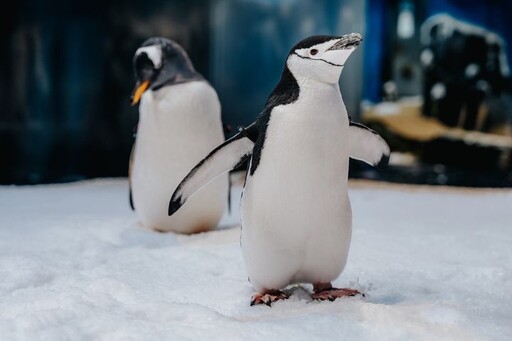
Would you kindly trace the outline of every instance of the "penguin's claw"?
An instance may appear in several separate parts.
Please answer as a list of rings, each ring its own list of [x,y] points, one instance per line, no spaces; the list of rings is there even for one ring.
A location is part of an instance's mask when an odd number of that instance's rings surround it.
[[[365,297],[365,294],[360,292],[360,291],[354,289],[344,288],[331,288],[324,290],[320,291],[316,291],[310,296],[315,300],[328,300],[332,302],[338,298],[345,297],[350,297],[358,295],[363,295],[361,296]]]
[[[271,304],[279,300],[283,300],[288,298],[290,296],[289,295],[281,291],[277,290],[269,292],[268,292],[264,294],[258,293],[256,293],[252,295],[250,304],[251,306],[256,305],[264,304],[270,307],[271,307]]]

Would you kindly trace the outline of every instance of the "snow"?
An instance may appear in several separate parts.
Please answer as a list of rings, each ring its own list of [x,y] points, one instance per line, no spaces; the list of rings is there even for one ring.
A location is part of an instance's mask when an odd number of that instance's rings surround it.
[[[434,189],[427,187],[392,186],[352,184],[350,194],[353,209],[354,233],[347,268],[334,284],[362,289],[368,296],[326,302],[311,301],[307,293],[308,285],[292,287],[290,300],[276,303],[270,308],[265,306],[249,307],[249,299],[252,291],[245,272],[239,247],[238,212],[225,217],[220,230],[193,236],[155,233],[139,226],[128,205],[126,180],[103,179],[70,184],[21,187],[0,186],[0,339],[5,340],[322,340],[510,340],[512,336],[512,192]],[[239,188],[232,197],[239,198]]]

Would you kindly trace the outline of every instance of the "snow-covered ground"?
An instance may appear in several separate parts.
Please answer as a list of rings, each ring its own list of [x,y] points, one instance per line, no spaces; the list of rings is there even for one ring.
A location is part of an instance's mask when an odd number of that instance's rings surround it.
[[[0,340],[378,340],[512,340],[512,191],[473,192],[394,186],[387,188],[355,185],[351,187],[354,233],[347,268],[334,285],[351,286],[364,291],[368,296],[326,302],[311,301],[306,292],[310,286],[291,287],[292,298],[269,306],[249,307],[249,299],[252,291],[242,262],[239,241],[238,212],[224,218],[223,229],[194,236],[154,233],[141,227],[128,207],[126,180],[97,180],[71,184],[28,187],[0,187]]]

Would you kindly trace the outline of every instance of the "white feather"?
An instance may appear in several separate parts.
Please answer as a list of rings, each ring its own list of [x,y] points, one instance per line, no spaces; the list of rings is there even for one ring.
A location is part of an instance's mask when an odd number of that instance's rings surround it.
[[[152,45],[150,46],[142,47],[138,49],[137,50],[135,54],[137,56],[141,53],[146,53],[148,57],[152,62],[155,68],[158,69],[161,67],[162,63],[162,51],[160,46],[158,45]]]
[[[377,166],[382,159],[390,156],[390,149],[388,145],[382,137],[373,131],[363,126],[359,127],[356,125],[351,125],[349,130],[350,152],[350,157],[365,162],[370,165]]]

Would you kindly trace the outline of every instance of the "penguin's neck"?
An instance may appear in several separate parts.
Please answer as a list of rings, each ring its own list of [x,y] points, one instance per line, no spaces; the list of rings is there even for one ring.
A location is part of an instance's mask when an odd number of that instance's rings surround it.
[[[299,97],[300,101],[316,102],[320,105],[324,106],[334,101],[338,102],[339,100],[344,109],[345,108],[338,83],[327,83],[314,80],[313,79],[299,76],[295,77],[300,90]]]

